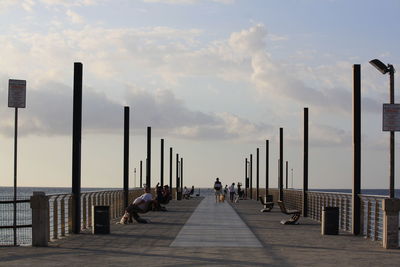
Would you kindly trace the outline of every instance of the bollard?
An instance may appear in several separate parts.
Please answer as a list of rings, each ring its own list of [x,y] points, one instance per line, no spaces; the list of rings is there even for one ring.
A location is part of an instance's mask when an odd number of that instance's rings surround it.
[[[382,208],[384,212],[383,227],[383,247],[389,249],[398,248],[399,239],[398,234],[399,236],[399,219],[400,203],[400,199],[394,198],[382,199]]]
[[[49,238],[49,207],[48,198],[44,192],[33,192],[33,196],[31,196],[30,200],[30,204],[32,211],[32,246],[43,247],[47,247]]]

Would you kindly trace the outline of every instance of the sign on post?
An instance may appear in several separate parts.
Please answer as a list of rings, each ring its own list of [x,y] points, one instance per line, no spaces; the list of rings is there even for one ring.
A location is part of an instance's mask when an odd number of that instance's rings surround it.
[[[26,104],[26,80],[21,80],[9,79],[8,103],[8,107],[17,108],[25,108]]]
[[[383,104],[383,131],[400,131],[400,104]]]

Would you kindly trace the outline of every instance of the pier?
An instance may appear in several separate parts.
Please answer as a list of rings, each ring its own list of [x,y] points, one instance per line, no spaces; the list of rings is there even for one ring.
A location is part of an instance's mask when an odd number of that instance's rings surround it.
[[[400,250],[389,250],[382,248],[379,242],[373,241],[341,231],[339,235],[322,236],[320,223],[310,218],[301,217],[298,225],[283,225],[279,222],[288,216],[281,213],[278,207],[274,207],[270,213],[260,213],[261,204],[254,200],[242,200],[237,203],[216,203],[211,190],[200,197],[180,201],[172,200],[167,206],[168,212],[150,212],[141,216],[151,222],[147,224],[132,223],[127,225],[115,224],[119,219],[114,219],[111,224],[111,233],[107,235],[92,235],[89,230],[84,230],[79,234],[73,234],[49,243],[49,247],[0,247],[0,266],[97,266],[101,265],[106,266],[186,266],[190,265],[207,266],[325,266],[396,266],[400,261]]]

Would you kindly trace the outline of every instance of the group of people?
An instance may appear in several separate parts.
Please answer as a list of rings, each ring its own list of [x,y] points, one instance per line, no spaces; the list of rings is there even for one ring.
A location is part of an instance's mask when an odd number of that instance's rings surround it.
[[[161,204],[168,204],[171,198],[171,194],[170,190],[169,185],[159,186],[159,182],[155,188],[156,197],[154,198],[151,192],[150,187],[146,186],[144,188],[144,193],[140,196],[135,199],[126,209],[124,214],[120,221],[121,225],[122,224],[132,223],[134,218],[138,223],[147,223],[147,221],[139,216],[139,213],[145,213],[152,210],[157,211],[166,211],[165,207],[161,206]]]
[[[243,197],[244,192],[241,188],[241,183],[237,183],[237,191],[236,193],[235,187],[235,183],[232,183],[229,187],[226,184],[224,189],[218,177],[216,180],[214,183],[214,188],[216,200],[217,204],[219,202],[223,202],[229,192],[229,195],[231,203],[235,202],[235,195],[239,198]]]
[[[132,223],[133,219],[140,223],[147,223],[147,221],[139,216],[139,213],[145,213],[149,211],[166,211],[166,209],[163,205],[167,205],[172,198],[172,194],[168,185],[160,186],[158,182],[155,188],[155,198],[151,193],[151,189],[147,186],[144,187],[144,193],[135,199],[125,210],[125,212],[119,223],[123,224]],[[185,187],[182,195],[184,199],[189,199],[194,192],[194,186],[190,190]]]

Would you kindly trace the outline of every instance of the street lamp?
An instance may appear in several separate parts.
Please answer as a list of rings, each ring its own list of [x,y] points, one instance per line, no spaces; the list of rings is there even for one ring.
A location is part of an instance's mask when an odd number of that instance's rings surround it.
[[[389,73],[390,79],[390,104],[394,104],[394,76],[395,70],[393,66],[394,65],[389,64],[385,65],[384,63],[377,59],[374,59],[369,62],[372,65],[379,71],[383,74]],[[394,148],[395,144],[395,133],[394,131],[390,131],[390,188],[389,192],[390,194],[390,198],[394,198],[395,196],[394,186],[395,168],[395,152]]]

